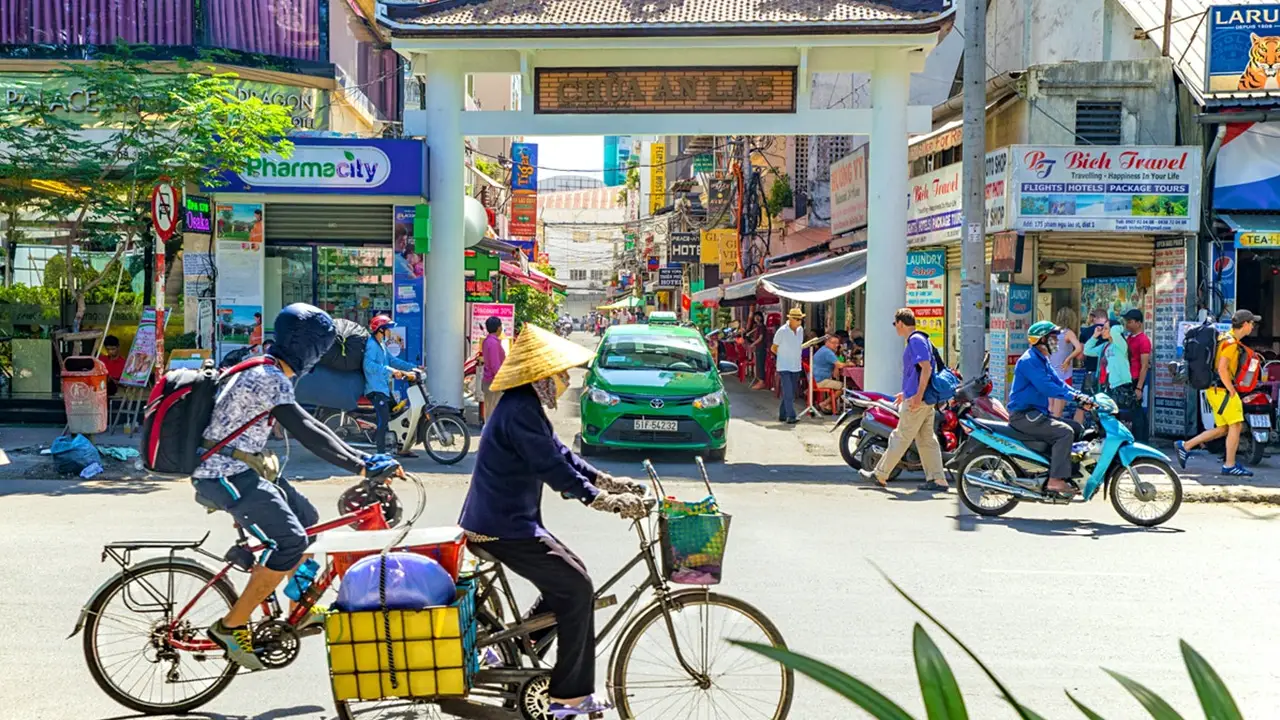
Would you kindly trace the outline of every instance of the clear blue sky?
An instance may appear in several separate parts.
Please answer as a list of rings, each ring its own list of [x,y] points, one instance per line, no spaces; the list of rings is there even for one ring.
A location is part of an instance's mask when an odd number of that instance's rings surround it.
[[[538,155],[539,177],[546,177],[567,174],[585,174],[602,179],[602,171],[604,164],[603,151],[604,145],[602,136],[526,136],[523,141],[538,144]],[[564,170],[577,172],[569,173]]]

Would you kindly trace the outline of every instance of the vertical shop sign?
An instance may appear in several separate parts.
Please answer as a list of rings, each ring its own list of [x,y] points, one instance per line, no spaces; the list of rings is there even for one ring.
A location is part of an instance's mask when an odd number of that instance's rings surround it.
[[[652,215],[666,205],[666,192],[667,184],[665,143],[655,142],[650,144],[650,193],[649,214]]]
[[[831,165],[829,187],[831,204],[830,217],[831,234],[835,236],[865,226],[867,222],[867,159],[868,145],[864,145]]]
[[[940,248],[908,252],[906,262],[906,306],[914,311],[917,319],[917,329],[927,333],[932,343],[940,350],[945,350],[946,250]]]
[[[395,206],[394,211],[394,248],[393,317],[403,335],[401,359],[420,365],[423,361],[423,326],[424,274],[423,259],[416,253],[413,236],[416,208],[412,206]]]
[[[538,159],[538,148],[536,144],[528,143],[513,143],[511,149],[512,156],[511,189],[518,191],[536,191],[538,187],[537,165]]]
[[[736,229],[718,231],[719,247],[719,269],[722,275],[730,275],[738,268],[739,254],[739,237]]]
[[[536,238],[537,232],[538,194],[534,191],[517,191],[512,193],[510,204],[509,232],[513,237],[524,238]]]
[[[247,346],[260,348],[263,339],[264,253],[263,205],[259,204],[226,204],[217,206],[217,306],[215,312],[215,325],[219,342],[218,360],[230,352]]]
[[[988,321],[987,346],[988,352],[994,363],[990,374],[993,387],[992,396],[1007,402],[1007,394],[1011,378],[1008,372],[1001,372],[999,359],[1008,357],[1008,311],[1010,286],[1006,283],[992,282],[990,286],[990,309]]]
[[[1007,336],[1006,347],[1007,369],[1006,377],[1010,388],[1015,365],[1017,361],[1028,348],[1027,334],[1034,319],[1034,289],[1033,285],[1010,284],[1008,288],[1007,313]]]
[[[1216,242],[1211,244],[1210,258],[1211,262],[1211,275],[1210,280],[1211,286],[1210,297],[1221,302],[1220,317],[1227,317],[1236,310],[1236,270],[1237,254],[1235,246],[1228,243]]]
[[[1154,263],[1154,287],[1153,360],[1152,364],[1153,380],[1154,431],[1160,435],[1181,436],[1186,430],[1186,385],[1174,379],[1169,370],[1169,363],[1176,359],[1181,338],[1179,328],[1185,315],[1187,284],[1186,251],[1185,240],[1181,237],[1156,239]]]

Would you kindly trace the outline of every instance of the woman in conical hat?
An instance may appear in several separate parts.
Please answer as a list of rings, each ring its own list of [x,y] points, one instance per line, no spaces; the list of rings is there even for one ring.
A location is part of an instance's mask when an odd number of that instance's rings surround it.
[[[569,340],[526,323],[490,386],[492,391],[503,393],[483,428],[472,479],[459,522],[473,545],[482,549],[537,587],[542,596],[529,614],[551,611],[558,618],[557,659],[550,678],[550,716],[558,719],[603,712],[612,706],[595,695],[594,586],[582,561],[544,527],[540,510],[543,484],[567,499],[575,499],[592,508],[635,520],[647,515],[643,487],[625,478],[615,478],[591,466],[560,441],[544,408],[554,409],[569,380],[568,369],[590,362],[593,352]]]

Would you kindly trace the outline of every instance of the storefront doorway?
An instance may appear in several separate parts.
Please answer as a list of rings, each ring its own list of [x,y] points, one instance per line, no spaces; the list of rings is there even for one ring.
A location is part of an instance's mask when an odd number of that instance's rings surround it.
[[[390,247],[315,245],[302,246],[274,245],[269,240],[266,249],[266,272],[265,316],[272,317],[283,307],[295,302],[314,304],[332,315],[366,325],[376,314],[392,312],[392,252]]]

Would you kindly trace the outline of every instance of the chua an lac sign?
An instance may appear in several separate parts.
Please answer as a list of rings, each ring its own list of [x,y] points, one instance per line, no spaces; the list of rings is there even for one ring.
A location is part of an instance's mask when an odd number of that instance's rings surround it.
[[[658,68],[537,68],[535,76],[535,112],[546,114],[587,113],[794,113],[797,75],[795,67],[716,67]]]

